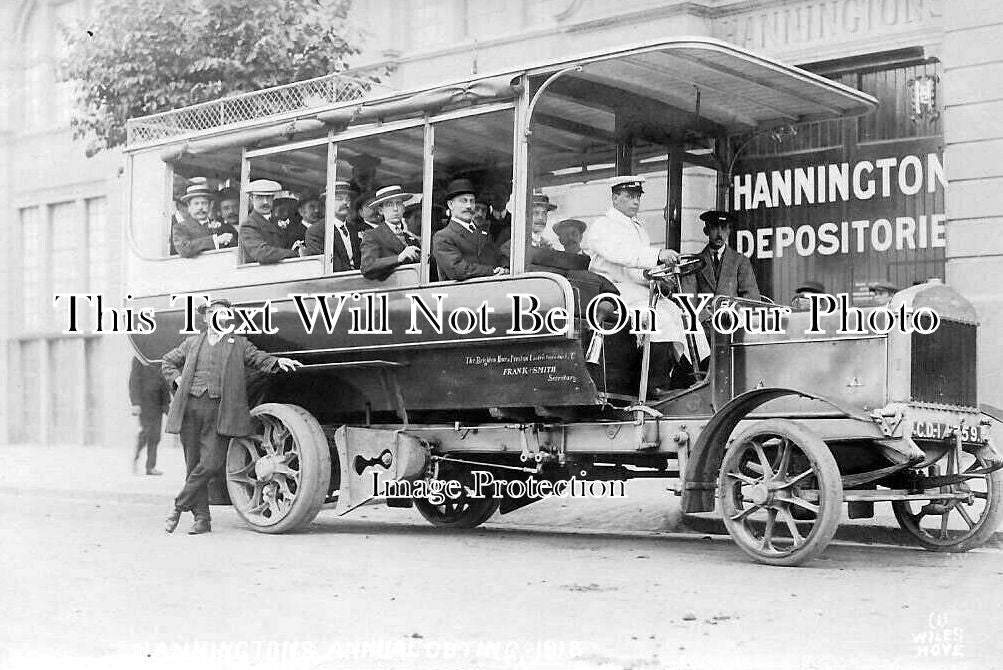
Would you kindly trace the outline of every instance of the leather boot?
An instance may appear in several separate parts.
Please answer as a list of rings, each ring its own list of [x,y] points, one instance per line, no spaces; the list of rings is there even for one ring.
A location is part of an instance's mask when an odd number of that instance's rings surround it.
[[[182,512],[180,508],[175,508],[165,521],[165,531],[168,533],[173,533],[179,523]]]
[[[650,354],[648,374],[648,399],[655,399],[667,393],[670,389],[668,372],[671,359],[670,348],[672,343],[664,342],[651,342],[650,347]]]
[[[190,535],[202,534],[211,532],[211,526],[209,517],[201,516],[197,516],[192,527],[189,531]]]

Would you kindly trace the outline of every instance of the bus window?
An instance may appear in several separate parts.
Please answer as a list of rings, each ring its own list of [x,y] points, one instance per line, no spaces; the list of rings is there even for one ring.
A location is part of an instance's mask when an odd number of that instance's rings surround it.
[[[244,185],[245,191],[251,183],[266,184],[273,198],[257,200],[248,193],[247,208],[241,218],[244,236],[241,245],[241,261],[246,262],[274,263],[281,260],[322,253],[307,245],[324,227],[324,199],[327,177],[328,143],[324,140],[312,140],[309,144],[248,152],[249,183]]]
[[[337,142],[337,169],[334,181],[335,200],[329,206],[333,219],[326,233],[331,235],[332,268],[335,272],[357,269],[369,280],[384,281],[404,266],[412,266],[418,262],[417,252],[404,250],[420,245],[420,227],[409,228],[407,221],[415,225],[413,213],[417,207],[420,212],[425,150],[423,126],[408,128]],[[418,272],[411,267],[415,280]]]
[[[433,251],[438,271],[430,275],[431,279],[466,279],[478,276],[489,276],[499,267],[508,268],[512,218],[508,203],[512,190],[514,111],[509,109],[440,121],[434,124],[433,200],[443,208],[433,207]],[[489,244],[476,239],[476,234],[468,232],[468,228],[477,230]]]
[[[169,255],[191,258],[207,252],[236,249],[237,244],[237,228],[235,202],[239,197],[241,147],[221,147],[210,153],[194,155],[183,155],[171,163],[171,198],[166,240]]]
[[[682,181],[677,202],[683,204],[676,216],[681,225],[682,252],[694,252],[703,246],[702,223],[697,219],[700,211],[716,208],[717,180],[711,141],[693,136],[683,143],[676,143],[678,122],[670,108],[656,100],[569,76],[558,80],[541,96],[532,118],[528,206],[526,232],[527,269],[583,269],[588,267],[588,231],[592,223],[612,208],[611,178],[617,175],[635,175],[644,178],[643,191],[636,217],[643,225],[653,248],[678,247],[680,240],[667,239],[672,202],[670,198],[669,152],[678,151],[683,158]]]

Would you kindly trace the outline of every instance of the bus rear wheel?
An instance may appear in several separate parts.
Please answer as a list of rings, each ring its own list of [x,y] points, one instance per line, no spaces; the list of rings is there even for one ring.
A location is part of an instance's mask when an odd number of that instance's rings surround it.
[[[309,524],[315,517],[325,500],[330,481],[331,459],[329,447],[321,426],[309,412],[296,405],[270,403],[257,406],[251,412],[253,431],[251,435],[232,439],[228,448],[226,462],[226,486],[233,505],[239,516],[255,531],[272,534],[288,532]]]
[[[473,480],[470,470],[462,467],[447,467],[437,468],[435,478],[444,480],[453,479],[460,483],[460,496],[453,498],[447,497],[439,504],[434,504],[427,498],[415,498],[414,503],[419,513],[434,526],[446,528],[467,529],[476,527],[487,521],[499,509],[500,499],[490,496],[473,497]]]

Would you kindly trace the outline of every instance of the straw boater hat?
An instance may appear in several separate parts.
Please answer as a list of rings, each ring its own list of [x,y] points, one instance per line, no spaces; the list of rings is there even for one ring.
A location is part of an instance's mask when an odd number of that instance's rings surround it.
[[[276,195],[282,191],[281,185],[277,182],[270,180],[261,179],[252,181],[248,184],[247,193],[254,195]]]
[[[557,205],[551,203],[549,197],[542,193],[534,193],[532,196],[532,206],[541,205],[546,207],[547,211],[553,211],[558,209]]]
[[[203,177],[195,177],[190,180],[184,195],[181,196],[180,200],[186,203],[192,198],[201,196],[211,199],[215,198],[215,193],[209,188],[207,179]]]
[[[274,199],[276,203],[280,201],[285,200],[290,201],[294,203],[298,203],[300,199],[296,194],[291,191],[285,190],[279,190],[275,195]]]
[[[413,193],[405,192],[400,185],[393,185],[379,189],[372,200],[367,204],[371,208],[377,207],[382,204],[394,200],[399,200],[403,202],[413,200],[417,195]]]
[[[614,177],[610,180],[611,190],[614,193],[624,190],[631,190],[639,193],[643,193],[643,185],[645,181],[644,176],[625,175]]]

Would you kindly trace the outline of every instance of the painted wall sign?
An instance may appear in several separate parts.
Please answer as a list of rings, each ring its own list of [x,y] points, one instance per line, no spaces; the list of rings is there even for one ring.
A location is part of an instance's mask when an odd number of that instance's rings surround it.
[[[808,2],[788,3],[725,15],[715,20],[714,36],[746,48],[771,52],[895,34],[929,28],[942,28],[944,0],[818,0]]]
[[[882,156],[847,162],[801,165],[734,175],[732,186],[732,211],[747,212],[786,208],[797,208],[785,216],[788,225],[766,226],[736,232],[736,248],[748,256],[758,259],[782,258],[786,255],[811,256],[911,250],[945,247],[945,216],[943,211],[917,215],[922,209],[909,200],[942,194],[946,184],[941,156],[934,151],[924,155]],[[813,206],[842,203],[843,207],[818,208]],[[839,212],[845,217],[830,217]]]

